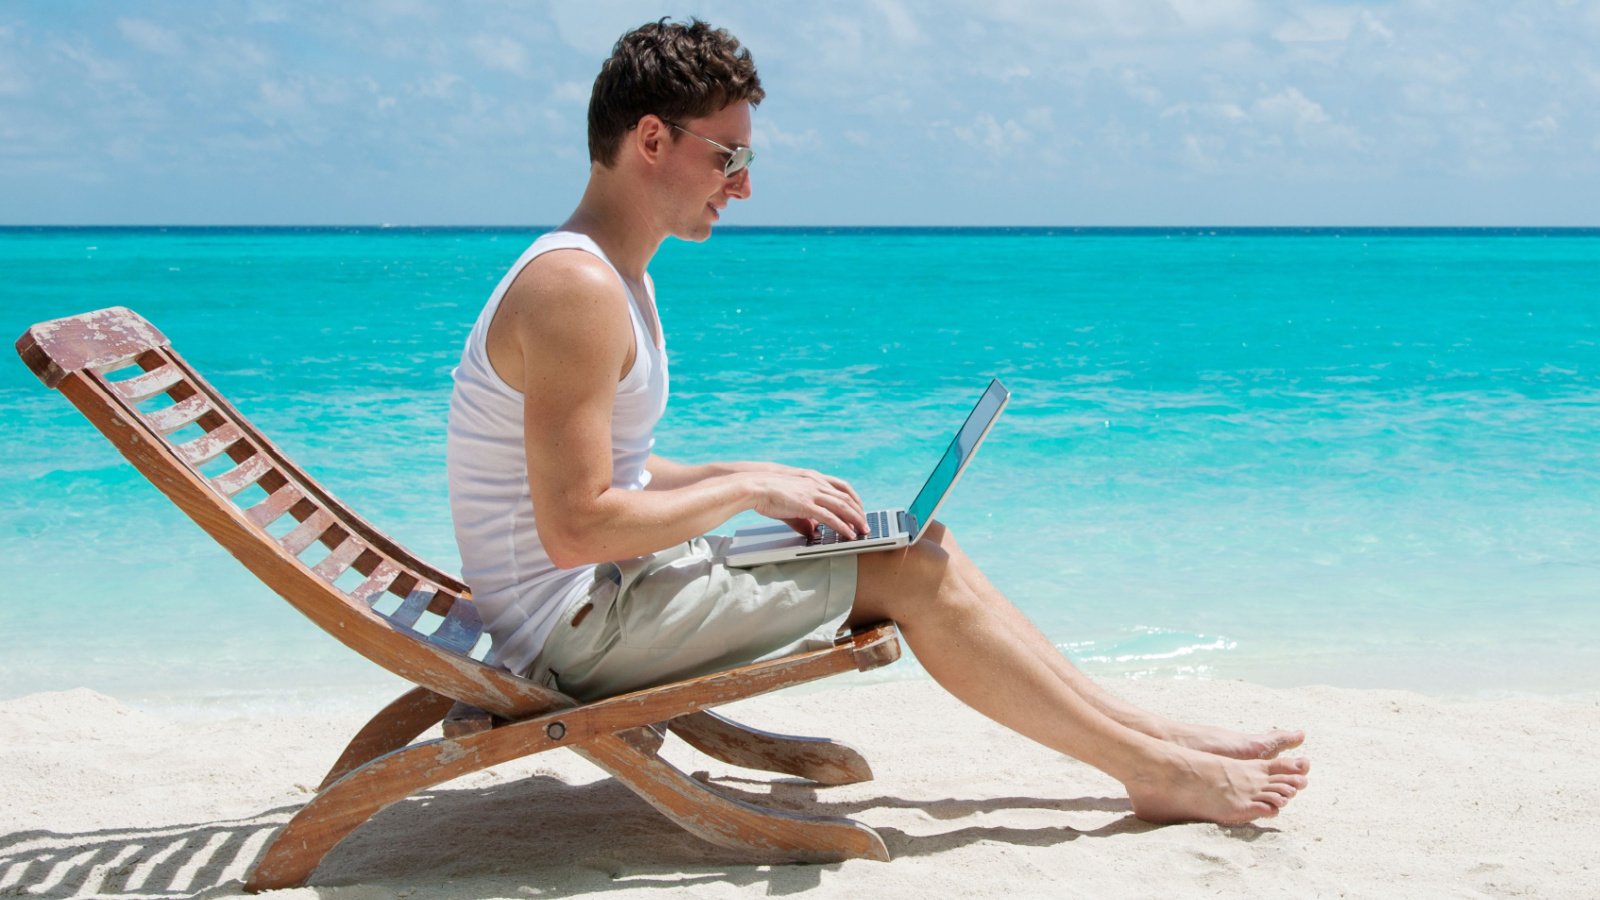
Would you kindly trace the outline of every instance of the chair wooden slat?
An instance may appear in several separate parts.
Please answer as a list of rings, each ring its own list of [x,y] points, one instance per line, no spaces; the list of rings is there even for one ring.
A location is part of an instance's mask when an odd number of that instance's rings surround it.
[[[264,529],[285,514],[297,503],[304,499],[304,493],[292,483],[283,485],[266,499],[246,510],[245,515],[257,526]]]
[[[271,461],[263,454],[256,453],[226,472],[211,479],[212,485],[225,496],[232,497],[258,481],[272,469]]]
[[[411,628],[436,597],[437,591],[428,587],[419,586],[410,593],[405,600],[389,617],[391,622],[406,628]]]
[[[384,559],[364,581],[349,592],[352,599],[370,605],[383,594],[390,584],[401,574],[402,570],[399,566]]]
[[[165,391],[184,379],[183,373],[178,367],[169,363],[134,377],[118,382],[110,382],[111,388],[129,402],[138,403]]]
[[[278,541],[290,555],[297,556],[319,538],[334,522],[334,516],[326,510],[318,509]]]
[[[176,446],[177,451],[192,465],[199,466],[215,458],[243,437],[243,432],[235,423],[227,422],[193,440]]]
[[[146,414],[146,419],[155,430],[164,435],[170,434],[195,421],[211,409],[209,401],[205,395],[197,393],[169,407]]]
[[[364,543],[353,537],[349,537],[313,569],[314,573],[330,582],[336,580],[367,547]]]
[[[468,653],[477,642],[483,630],[483,622],[474,605],[470,601],[457,600],[451,607],[441,624],[429,638],[432,643],[458,653]]]

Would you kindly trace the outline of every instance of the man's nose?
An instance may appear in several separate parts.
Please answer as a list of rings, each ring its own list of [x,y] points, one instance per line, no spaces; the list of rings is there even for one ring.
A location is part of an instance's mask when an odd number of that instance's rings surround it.
[[[749,199],[752,193],[752,184],[750,170],[747,166],[729,179],[726,191],[731,196],[740,199]]]

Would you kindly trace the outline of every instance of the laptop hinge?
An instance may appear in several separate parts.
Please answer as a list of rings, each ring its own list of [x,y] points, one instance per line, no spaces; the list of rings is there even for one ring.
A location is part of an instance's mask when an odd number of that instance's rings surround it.
[[[901,511],[899,526],[914,539],[917,534],[917,521],[915,517],[907,511]]]

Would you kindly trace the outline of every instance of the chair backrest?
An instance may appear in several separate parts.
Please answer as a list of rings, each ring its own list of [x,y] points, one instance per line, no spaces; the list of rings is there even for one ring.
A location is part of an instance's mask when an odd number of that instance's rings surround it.
[[[515,716],[570,703],[559,694],[482,662],[490,643],[466,585],[419,559],[342,504],[291,461],[190,368],[160,331],[129,309],[116,307],[34,325],[17,342],[18,353],[47,386],[61,391],[156,486],[267,585],[338,640],[400,677],[503,716]]]

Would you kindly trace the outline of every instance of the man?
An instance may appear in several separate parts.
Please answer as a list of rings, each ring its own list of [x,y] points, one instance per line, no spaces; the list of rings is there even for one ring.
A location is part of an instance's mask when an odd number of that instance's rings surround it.
[[[764,96],[753,62],[732,36],[698,21],[683,26],[662,20],[621,37],[595,82],[589,112],[590,179],[579,206],[559,230],[540,238],[509,271],[479,316],[456,374],[448,437],[451,498],[465,577],[496,641],[496,662],[577,697],[603,696],[831,642],[837,627],[893,620],[931,675],[960,700],[1029,738],[1098,767],[1126,785],[1135,812],[1146,820],[1239,823],[1274,814],[1307,783],[1308,761],[1277,756],[1303,740],[1299,731],[1251,735],[1173,722],[1134,708],[1088,681],[992,586],[944,527],[935,522],[922,540],[906,548],[744,569],[728,568],[720,556],[726,539],[704,534],[745,509],[786,521],[803,533],[823,523],[850,537],[867,529],[861,500],[844,480],[769,462],[684,464],[652,455],[653,428],[666,406],[668,363],[647,266],[665,237],[704,241],[727,203],[751,196],[751,112]]]

